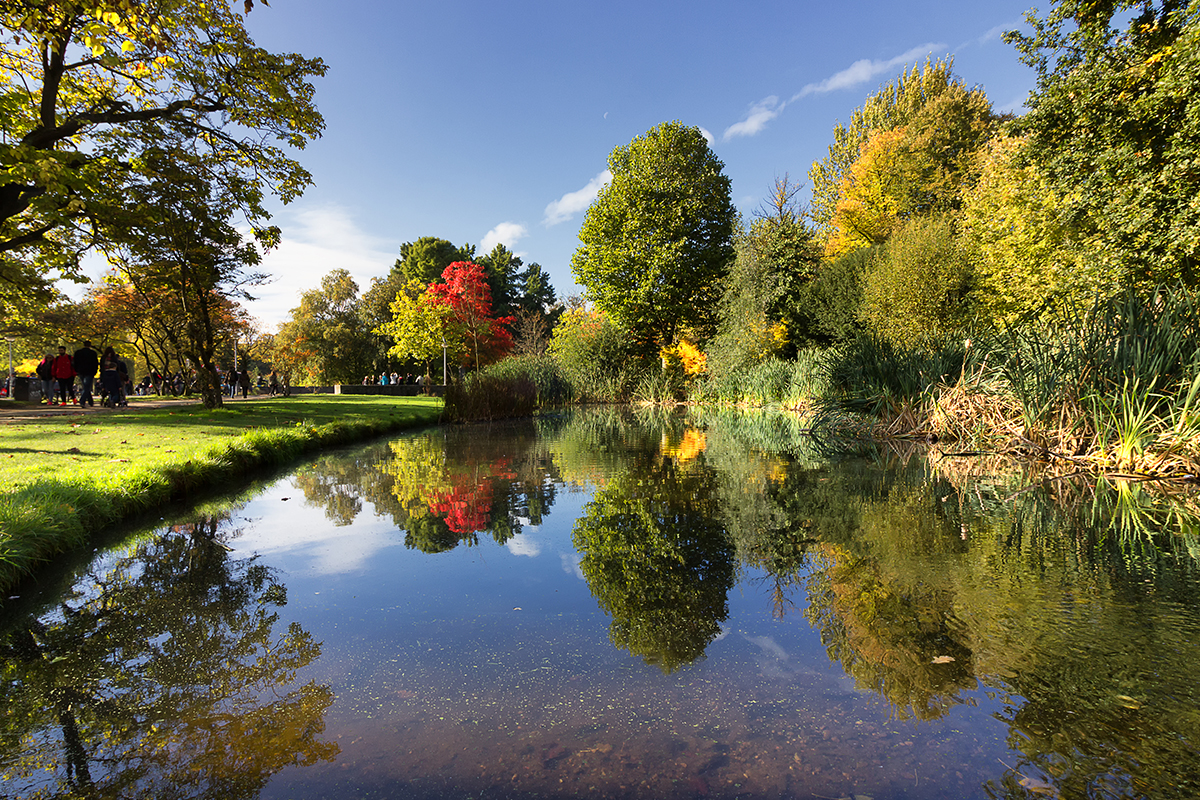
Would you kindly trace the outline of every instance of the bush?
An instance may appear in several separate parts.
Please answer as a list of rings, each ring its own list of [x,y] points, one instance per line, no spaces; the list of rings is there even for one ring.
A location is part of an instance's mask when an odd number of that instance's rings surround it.
[[[580,402],[596,401],[611,402],[626,400],[630,397],[639,370],[631,340],[627,332],[599,311],[581,307],[564,312],[555,328],[549,350],[563,376],[570,385],[573,398]]]
[[[945,215],[911,220],[890,238],[865,274],[861,317],[872,331],[896,344],[907,345],[927,340],[935,346],[947,336],[956,334],[965,328],[970,316],[968,301],[973,279],[969,258],[959,242],[951,219]]]

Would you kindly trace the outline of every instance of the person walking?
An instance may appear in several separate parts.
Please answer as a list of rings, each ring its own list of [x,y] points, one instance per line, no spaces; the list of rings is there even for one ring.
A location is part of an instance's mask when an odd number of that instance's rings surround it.
[[[52,353],[47,353],[42,361],[37,364],[36,371],[36,375],[41,382],[42,390],[42,396],[41,403],[52,405],[56,404],[54,399],[52,390],[53,382],[52,369],[54,358]]]
[[[244,367],[238,372],[238,383],[241,389],[242,398],[246,400],[251,384],[251,379],[247,369]]]
[[[81,381],[81,388],[79,401],[80,407],[94,407],[93,386],[99,365],[99,357],[97,353],[92,347],[90,341],[85,340],[82,347],[74,352],[72,359],[72,364]]]
[[[58,381],[58,394],[61,405],[67,405],[68,387],[73,384],[76,373],[72,364],[72,358],[67,355],[65,346],[59,346],[57,355],[53,361],[51,369],[52,377]]]
[[[112,346],[105,349],[100,362],[100,381],[101,391],[104,397],[104,405],[111,408],[115,408],[120,399],[121,385],[121,377],[118,366],[120,362]]]

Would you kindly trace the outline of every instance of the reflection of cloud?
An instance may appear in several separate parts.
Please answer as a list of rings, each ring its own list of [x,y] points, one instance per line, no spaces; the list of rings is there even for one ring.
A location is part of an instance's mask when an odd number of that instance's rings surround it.
[[[323,276],[338,267],[348,270],[363,292],[368,286],[372,277],[386,275],[396,257],[395,248],[390,243],[361,230],[348,211],[336,206],[328,205],[281,212],[277,221],[283,232],[281,245],[264,256],[260,269],[272,276],[273,282],[249,290],[258,299],[247,304],[249,311],[270,329],[289,318],[290,310],[298,305],[301,293],[318,287]]]
[[[513,250],[517,242],[528,234],[526,226],[512,222],[502,222],[487,232],[480,242],[479,250],[480,254],[488,254],[498,244],[504,244],[509,250]]]
[[[862,59],[822,81],[806,85],[790,101],[794,101],[810,94],[819,94],[853,87],[866,82],[875,77],[936,51],[944,50],[946,45],[942,43],[926,43],[913,48],[900,55],[885,61]]]
[[[547,226],[553,226],[570,219],[576,214],[586,209],[596,197],[601,189],[611,181],[612,173],[606,169],[591,180],[587,185],[576,191],[567,193],[557,200],[547,205],[543,222]]]
[[[752,136],[760,132],[766,125],[770,121],[779,115],[785,106],[776,96],[769,96],[753,105],[748,112],[746,118],[741,121],[730,126],[724,131],[723,140],[728,141],[733,138],[743,136]]]
[[[583,581],[585,579],[580,566],[582,557],[576,553],[560,553],[563,569],[568,574],[574,575]]]
[[[746,639],[757,646],[762,650],[764,655],[769,655],[779,660],[784,661],[788,660],[788,654],[783,649],[772,637],[766,636],[745,636]]]
[[[255,523],[239,544],[261,555],[278,554],[304,562],[304,567],[320,575],[338,575],[360,571],[367,566],[378,552],[397,545],[394,530],[387,527],[358,524],[339,526],[330,521],[314,522],[321,517],[306,501],[300,488],[289,480],[281,483],[253,503],[246,513],[256,517]]]
[[[520,556],[537,557],[541,552],[541,545],[531,535],[524,533],[520,533],[515,535],[505,543],[505,547],[515,555]]]

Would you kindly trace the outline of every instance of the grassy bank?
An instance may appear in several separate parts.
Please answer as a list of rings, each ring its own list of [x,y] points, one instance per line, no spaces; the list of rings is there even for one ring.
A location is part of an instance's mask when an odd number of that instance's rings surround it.
[[[90,534],[107,524],[196,492],[231,484],[255,469],[285,464],[308,452],[436,422],[441,412],[441,400],[434,398],[316,396],[229,404],[223,409],[209,411],[198,405],[138,410],[122,414],[79,414],[0,423],[0,483],[7,488],[0,498],[0,589],[6,589],[57,554],[86,543]]]

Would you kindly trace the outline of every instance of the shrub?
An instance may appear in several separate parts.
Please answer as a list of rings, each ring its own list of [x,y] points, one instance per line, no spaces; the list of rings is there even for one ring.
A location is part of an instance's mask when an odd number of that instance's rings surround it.
[[[925,340],[935,343],[964,329],[969,318],[968,296],[972,287],[973,275],[966,252],[960,245],[952,222],[948,216],[934,216],[910,221],[890,238],[866,272],[863,288],[862,319],[874,332],[896,344],[907,345]]]

